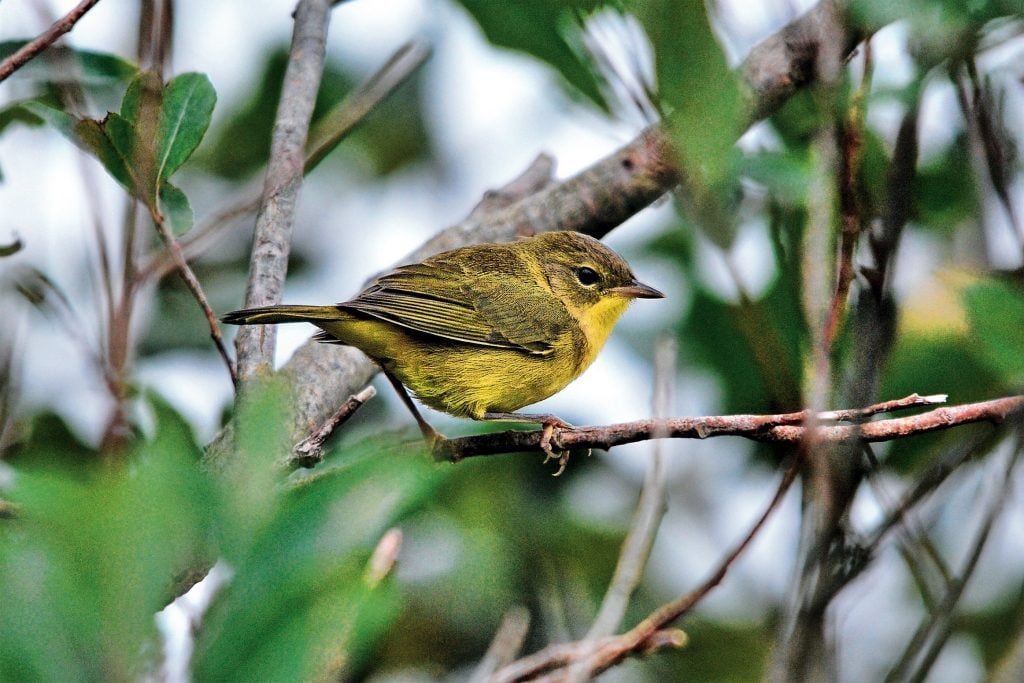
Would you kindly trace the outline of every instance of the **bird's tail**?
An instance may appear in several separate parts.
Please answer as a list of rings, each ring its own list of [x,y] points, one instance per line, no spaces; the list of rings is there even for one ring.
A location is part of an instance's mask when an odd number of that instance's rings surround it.
[[[335,306],[287,305],[276,305],[233,311],[226,314],[219,319],[224,323],[236,325],[269,324],[299,322],[310,322],[314,324],[324,321],[338,320],[342,315],[339,309]]]

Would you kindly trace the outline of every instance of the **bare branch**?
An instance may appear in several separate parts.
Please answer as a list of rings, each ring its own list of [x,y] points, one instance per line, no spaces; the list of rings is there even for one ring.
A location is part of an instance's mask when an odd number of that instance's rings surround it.
[[[596,675],[630,656],[649,653],[667,647],[679,648],[687,643],[687,635],[680,630],[666,628],[691,610],[723,580],[734,563],[745,551],[784,498],[804,462],[802,450],[786,470],[774,495],[765,510],[741,541],[725,556],[707,579],[695,589],[661,606],[628,632],[603,639],[594,645],[588,641],[555,645],[520,660],[499,671],[492,680],[504,683],[532,679],[538,674],[571,664],[583,657],[589,657],[588,668],[589,674]],[[560,675],[551,680],[562,680]]]
[[[100,0],[83,0],[64,16],[56,21],[44,32],[11,55],[0,64],[0,82],[5,80],[32,59],[48,48],[62,36],[72,30],[73,26]]]
[[[749,92],[750,123],[759,120],[772,114],[800,89],[812,84],[818,80],[819,56],[824,49],[834,50],[843,57],[847,57],[870,28],[852,24],[846,14],[849,0],[822,0],[813,8],[755,46],[739,70]]]
[[[289,462],[289,467],[311,467],[322,461],[324,456],[323,447],[327,439],[364,404],[376,395],[376,389],[371,385],[349,398],[325,423],[306,439],[295,445],[292,458]]]
[[[908,643],[900,660],[889,676],[889,680],[924,681],[953,629],[953,613],[970,578],[973,574],[997,518],[1004,509],[1013,484],[1013,473],[1023,450],[1019,441],[1008,456],[1004,471],[1000,473],[1000,486],[989,506],[971,544],[959,575],[950,583],[942,600],[924,619]]]
[[[839,442],[857,439],[867,442],[887,441],[978,422],[1000,423],[1024,410],[1024,396],[1012,396],[982,402],[938,409],[910,417],[882,420],[854,425],[820,425],[815,427],[815,437],[820,443]],[[754,441],[777,443],[800,443],[809,429],[798,422],[808,417],[806,412],[777,415],[739,415],[692,418],[673,418],[666,422],[669,438],[706,438],[724,436],[740,436]],[[506,431],[494,433],[450,439],[440,445],[438,456],[454,461],[469,457],[540,450],[541,431]],[[565,450],[591,448],[609,449],[615,446],[651,439],[659,426],[654,420],[642,420],[628,423],[558,430],[556,434],[557,447]]]
[[[862,225],[861,207],[857,195],[857,186],[863,140],[863,130],[867,96],[873,67],[870,38],[864,42],[864,71],[861,82],[850,103],[844,124],[840,130],[840,145],[841,161],[839,171],[840,243],[835,287],[823,335],[826,350],[831,351],[843,319],[848,296],[855,272],[853,261],[854,253]]]
[[[530,613],[525,607],[515,606],[507,611],[503,617],[498,629],[484,657],[474,670],[469,679],[469,683],[485,683],[490,680],[495,671],[511,662],[521,649],[529,628],[530,620]]]
[[[430,55],[430,46],[422,41],[410,41],[399,48],[378,71],[373,74],[365,83],[346,97],[328,113],[311,131],[304,171],[308,173],[314,168],[378,105],[422,66]]]
[[[247,308],[280,303],[287,267],[292,228],[305,160],[304,153],[310,122],[324,64],[326,39],[330,16],[329,0],[300,0],[296,9],[294,31],[271,142],[271,150],[260,208],[257,218],[245,302]],[[243,327],[235,338],[239,377],[244,380],[257,373],[269,373],[272,369],[276,335],[275,327]]]
[[[206,318],[210,331],[211,338],[217,350],[226,366],[233,384],[237,386],[237,379],[236,370],[224,343],[216,316],[211,307],[197,278],[185,258],[179,245],[168,228],[165,219],[152,205],[150,210],[157,232],[174,260],[177,269],[182,279],[200,306]]]

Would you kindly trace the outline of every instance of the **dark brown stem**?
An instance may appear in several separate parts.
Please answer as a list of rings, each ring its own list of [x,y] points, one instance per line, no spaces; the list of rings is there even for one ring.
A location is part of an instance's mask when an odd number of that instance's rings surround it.
[[[170,231],[163,216],[154,208],[150,206],[150,213],[157,231],[166,248],[173,258],[180,276],[196,300],[205,315],[210,331],[210,336],[218,352],[222,358],[227,368],[233,385],[237,385],[238,379],[235,368],[228,352],[219,328],[217,318],[211,307],[199,282],[191,268],[188,264],[179,245]]]
[[[62,36],[72,30],[73,26],[100,0],[83,0],[64,16],[56,21],[44,32],[11,55],[0,64],[0,82],[5,80],[32,59],[48,48]]]
[[[840,136],[841,147],[840,151],[839,178],[840,240],[835,290],[829,309],[823,334],[823,342],[827,351],[831,351],[842,322],[854,273],[853,256],[862,225],[861,209],[857,194],[857,183],[863,139],[864,109],[872,71],[871,44],[869,40],[864,42],[864,74],[860,85],[849,107],[845,124],[842,128]]]

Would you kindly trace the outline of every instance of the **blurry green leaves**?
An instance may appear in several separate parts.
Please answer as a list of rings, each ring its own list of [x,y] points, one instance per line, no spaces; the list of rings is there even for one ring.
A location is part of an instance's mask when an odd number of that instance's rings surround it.
[[[491,43],[528,54],[549,64],[572,86],[602,109],[607,110],[607,105],[599,87],[595,72],[581,47],[578,13],[591,10],[606,3],[595,0],[584,2],[568,0],[519,0],[515,2],[495,2],[491,0],[459,0],[460,4],[471,14]]]
[[[699,174],[703,185],[714,186],[722,182],[729,170],[734,153],[734,146],[744,120],[743,105],[737,77],[729,67],[713,32],[704,2],[693,0],[638,0],[626,4],[640,19],[654,48],[659,95],[677,150],[687,174]]]
[[[345,464],[276,497],[276,512],[227,559],[236,572],[229,589],[211,610],[197,641],[194,668],[196,680],[309,680],[337,676],[338,671],[358,666],[397,616],[399,606],[393,580],[367,576],[367,564],[375,544],[396,520],[430,501],[443,474],[419,449],[407,449],[389,439],[364,442],[349,449]]]
[[[31,81],[41,86],[44,93],[54,96],[59,88],[68,87],[81,88],[91,95],[101,97],[121,88],[138,74],[138,66],[113,54],[57,45],[52,45],[41,55],[25,64],[16,74],[16,79]],[[23,47],[27,41],[0,41],[0,60],[5,59]]]
[[[174,575],[204,553],[213,519],[210,483],[197,471],[198,450],[185,423],[162,404],[154,402],[158,427],[154,439],[130,455],[131,467],[123,463],[88,468],[69,471],[51,466],[55,458],[40,454],[32,460],[50,462],[49,468],[30,467],[17,471],[8,497],[19,505],[19,517],[0,528],[0,591],[4,596],[4,619],[0,621],[0,678],[7,680],[125,680],[140,677],[143,646],[155,633],[153,615],[166,604]],[[37,448],[60,451],[64,445],[58,440],[36,441]]]
[[[1005,385],[1016,391],[1024,387],[1024,292],[1019,286],[1015,287],[1003,282],[991,280],[968,287],[964,296],[967,313],[974,339],[977,343],[981,359],[987,368],[998,376]]]
[[[130,193],[149,207],[152,214],[165,217],[174,233],[180,234],[192,226],[192,213],[188,200],[182,191],[170,183],[170,178],[195,151],[208,128],[217,95],[205,74],[183,73],[164,85],[153,73],[141,73],[127,88],[119,112],[109,112],[103,120],[77,119],[66,113],[38,102],[25,103],[25,108],[48,123],[98,159],[110,175]]]
[[[287,51],[284,47],[271,51],[246,101],[228,107],[225,124],[215,131],[210,142],[197,156],[196,161],[220,176],[234,180],[244,179],[261,169],[267,160],[274,119],[287,61]],[[333,153],[366,168],[370,175],[383,175],[431,156],[431,135],[422,116],[422,72],[416,72],[409,81],[395,90],[347,135],[345,144]],[[331,129],[330,114],[353,90],[358,77],[347,65],[329,57],[325,65],[314,109],[310,140],[311,144],[320,126]]]
[[[150,398],[156,426],[152,439],[139,443],[118,462],[101,462],[95,452],[76,459],[73,467],[58,455],[73,440],[66,431],[39,424],[12,464],[13,483],[5,486],[3,497],[17,506],[18,518],[0,521],[0,595],[4,595],[4,617],[0,622],[0,680],[135,680],[153,672],[159,654],[153,617],[173,596],[175,577],[221,559],[232,573],[198,632],[193,667],[197,680],[304,680],[327,677],[363,664],[399,613],[400,601],[393,578],[366,573],[369,557],[386,529],[430,501],[447,470],[434,465],[419,449],[394,445],[393,437],[349,446],[340,465],[289,485],[280,467],[288,392],[272,382],[246,397],[235,418],[240,435],[237,467],[217,478],[198,468],[201,452],[185,422],[161,401]]]

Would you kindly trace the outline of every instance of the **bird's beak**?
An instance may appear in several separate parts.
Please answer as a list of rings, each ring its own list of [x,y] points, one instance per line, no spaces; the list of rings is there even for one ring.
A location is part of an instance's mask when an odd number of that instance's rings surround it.
[[[630,284],[611,288],[607,291],[626,297],[633,298],[646,298],[651,299],[664,298],[664,294],[658,290],[647,285],[634,280]]]

